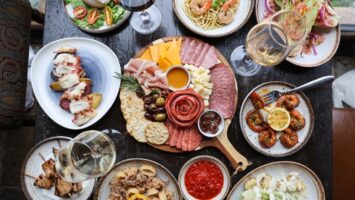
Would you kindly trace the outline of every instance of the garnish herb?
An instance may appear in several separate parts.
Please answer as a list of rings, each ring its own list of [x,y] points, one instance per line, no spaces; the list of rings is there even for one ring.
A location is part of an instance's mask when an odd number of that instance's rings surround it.
[[[123,88],[127,88],[129,90],[135,91],[136,93],[144,96],[144,91],[140,84],[139,84],[138,80],[131,76],[126,75],[122,75],[122,74],[115,72],[116,76],[113,77],[120,79],[121,79],[121,87]]]

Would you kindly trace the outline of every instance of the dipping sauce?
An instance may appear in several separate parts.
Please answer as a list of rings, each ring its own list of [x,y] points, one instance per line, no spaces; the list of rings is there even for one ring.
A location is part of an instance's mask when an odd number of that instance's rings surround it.
[[[168,83],[171,88],[176,89],[181,89],[185,88],[188,84],[189,80],[189,77],[188,72],[181,67],[174,67],[168,71],[167,76]]]
[[[208,133],[216,134],[218,131],[222,120],[219,114],[213,111],[208,111],[204,113],[203,113],[200,119],[199,124],[200,128],[203,132]]]
[[[223,175],[221,171],[217,165],[209,161],[202,160],[194,163],[188,168],[185,177],[185,185],[188,193],[197,199],[205,199],[203,200],[211,199],[218,195],[221,191],[223,187]]]

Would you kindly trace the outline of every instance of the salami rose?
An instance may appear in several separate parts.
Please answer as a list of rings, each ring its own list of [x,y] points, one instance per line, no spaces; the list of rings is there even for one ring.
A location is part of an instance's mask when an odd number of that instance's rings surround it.
[[[205,106],[202,96],[197,93],[192,89],[188,88],[189,89],[180,90],[169,94],[166,100],[166,104],[165,105],[168,117],[172,123],[173,123],[177,126],[182,127],[188,127],[193,125],[197,120],[200,115],[204,110]]]

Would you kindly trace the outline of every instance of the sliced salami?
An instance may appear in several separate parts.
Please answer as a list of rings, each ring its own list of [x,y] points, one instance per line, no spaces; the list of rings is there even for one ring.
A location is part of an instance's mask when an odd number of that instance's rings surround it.
[[[184,130],[185,129],[181,128],[176,129],[178,130],[178,136],[179,134],[178,138],[176,148],[181,149],[182,147],[183,138],[185,134]]]
[[[200,53],[201,53],[202,49],[202,48],[204,45],[204,43],[202,42],[198,42],[196,47],[192,52],[188,52],[192,54],[189,55],[189,59],[186,61],[190,64],[195,64],[195,61]]]
[[[186,58],[181,61],[186,64],[186,63],[190,64],[192,64],[187,61],[191,60],[191,58],[193,55],[194,51],[195,51],[197,46],[199,42],[196,40],[191,40],[191,41],[188,48],[187,52],[185,56],[185,57]]]
[[[202,140],[202,137],[197,128],[198,127],[194,127],[190,129],[190,136],[189,138],[187,151],[192,151],[196,149],[200,144]]]
[[[210,98],[210,108],[219,112],[225,118],[232,118],[235,107],[235,99],[236,89],[235,84],[234,75],[230,69],[226,65],[222,64],[219,64],[211,69],[211,76],[212,74],[211,80],[213,84],[213,91]]]
[[[183,136],[182,147],[182,151],[187,151],[188,149],[189,139],[191,134],[189,133],[191,133],[190,128],[185,128]]]

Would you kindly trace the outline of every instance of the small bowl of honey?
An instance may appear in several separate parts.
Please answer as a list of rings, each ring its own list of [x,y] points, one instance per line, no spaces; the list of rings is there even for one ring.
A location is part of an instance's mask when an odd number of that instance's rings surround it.
[[[185,67],[181,66],[173,66],[166,72],[166,76],[168,81],[169,89],[173,91],[182,90],[180,89],[185,89],[189,86],[190,82],[190,75],[188,71]]]

